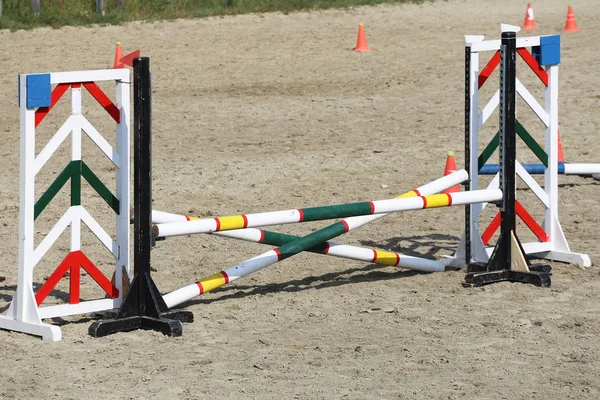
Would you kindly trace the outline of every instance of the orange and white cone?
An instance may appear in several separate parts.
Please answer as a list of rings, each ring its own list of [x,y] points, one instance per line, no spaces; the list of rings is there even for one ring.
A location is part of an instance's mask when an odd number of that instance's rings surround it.
[[[580,31],[576,23],[575,17],[573,9],[571,5],[568,5],[568,10],[564,32],[576,32]]]
[[[357,52],[362,52],[371,50],[368,46],[364,30],[364,27],[362,23],[359,26],[357,44],[355,48],[353,50]]]
[[[524,23],[522,27],[523,30],[533,30],[537,29],[537,26],[535,25],[533,9],[531,4],[528,4],[526,10],[525,18]]]
[[[446,166],[445,164],[444,176],[446,176],[456,172],[456,165],[453,151],[448,151],[447,155]],[[456,185],[443,191],[441,192],[444,193],[451,193],[458,192],[462,191],[460,185]]]
[[[114,60],[113,68],[124,68],[124,66],[121,60],[123,57],[122,49],[120,41],[116,43],[116,48]]]

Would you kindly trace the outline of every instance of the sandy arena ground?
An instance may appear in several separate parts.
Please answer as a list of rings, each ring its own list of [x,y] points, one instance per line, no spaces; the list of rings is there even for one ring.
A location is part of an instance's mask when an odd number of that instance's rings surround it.
[[[0,177],[0,276],[0,308],[5,312],[17,282],[19,126],[16,77],[20,73],[110,68],[116,41],[120,40],[127,52],[139,47],[152,61],[154,100],[154,207],[160,210],[204,216],[227,215],[389,198],[442,176],[447,150],[456,150],[459,167],[464,161],[464,34],[482,34],[498,40],[500,22],[522,24],[526,1],[452,0],[424,4],[282,14],[255,15],[158,23],[137,23],[116,27],[46,29],[0,33],[1,67],[0,117],[3,165]],[[94,340],[86,334],[92,319],[86,315],[54,320],[62,327],[63,341],[52,343],[18,333],[0,332],[0,398],[127,399],[600,399],[600,314],[599,180],[561,176],[560,181],[560,219],[572,249],[590,255],[593,265],[589,270],[555,262],[551,289],[505,283],[474,289],[462,288],[464,271],[426,274],[312,254],[301,254],[184,305],[197,318],[178,339],[148,331],[135,331]],[[581,32],[562,34],[559,108],[560,128],[566,159],[573,162],[600,162],[600,77],[600,10],[597,0],[581,0],[573,3]],[[437,258],[453,253],[463,229],[463,208],[395,214],[340,238],[339,242]],[[165,293],[266,251],[270,247],[206,236],[172,238],[158,244],[153,253],[154,280]],[[559,0],[534,3],[538,34],[560,33],[564,25],[568,2]],[[67,187],[35,223],[38,243],[68,205]],[[69,250],[66,233],[35,271],[36,287],[50,274]],[[83,157],[105,182],[111,182],[111,169],[103,155],[86,138]],[[115,222],[110,210],[86,185],[83,203],[107,229]],[[38,196],[68,161],[68,142],[39,175]],[[87,230],[82,243],[89,257],[109,274],[111,259]],[[110,136],[110,117],[86,95],[83,103],[91,123]],[[59,106],[40,127],[37,146],[39,152],[63,117]],[[372,52],[355,54],[356,29],[363,22]],[[90,276],[82,277],[82,295],[89,300],[103,295]],[[314,223],[272,229],[302,235],[328,224]],[[524,121],[537,138],[543,131],[520,102]],[[66,278],[46,303],[65,301],[69,286]],[[538,82],[521,66],[522,76],[542,102]],[[531,212],[539,217],[539,204],[531,203]],[[522,162],[536,161],[523,151]]]

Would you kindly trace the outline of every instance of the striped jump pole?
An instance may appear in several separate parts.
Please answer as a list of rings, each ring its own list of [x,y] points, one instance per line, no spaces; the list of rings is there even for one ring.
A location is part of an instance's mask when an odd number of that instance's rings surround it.
[[[251,214],[246,214],[188,221],[158,224],[153,227],[156,237],[169,237],[182,235],[206,233],[256,227],[333,219],[401,211],[423,208],[440,207],[446,206],[447,199],[446,195],[421,196],[416,192],[409,192],[401,198],[317,207]],[[465,170],[454,176],[458,179],[468,177]],[[425,207],[421,207],[422,199],[430,198]],[[370,218],[367,222],[373,221]]]
[[[441,192],[444,190],[461,183],[468,179],[468,175],[466,170],[462,169],[448,175],[432,181],[413,190],[396,197],[397,198],[402,198],[418,196],[429,195]],[[152,210],[152,222],[155,224],[163,224],[175,222],[182,222],[196,220],[200,220],[200,218],[154,210]],[[369,222],[379,218],[363,217],[364,218],[369,218]]]
[[[307,249],[306,251],[321,254],[361,261],[390,266],[401,267],[413,270],[425,272],[440,272],[445,270],[445,266],[439,261],[404,255],[397,253],[377,250],[363,247],[339,244],[331,241],[327,241]],[[282,246],[301,237],[253,228],[247,228],[238,230],[215,232],[211,234],[213,235],[275,246]],[[176,214],[172,214],[178,217],[188,218],[193,221],[196,217],[188,217]]]
[[[596,174],[600,174],[600,164],[586,163],[558,163],[558,174],[565,175],[574,175],[587,176]],[[546,167],[542,164],[526,164],[521,164],[527,173],[534,175],[542,175],[546,173]],[[479,171],[479,175],[494,175],[498,173],[500,169],[500,164],[485,164]]]
[[[356,228],[348,218],[305,236],[291,241],[284,245],[274,249],[189,285],[163,296],[166,305],[170,308],[187,301],[197,296],[212,290],[276,263]],[[366,203],[373,205],[374,214],[381,214],[393,212],[461,205],[484,202],[497,202],[502,200],[502,191],[498,189],[489,189],[469,192],[460,192],[448,194],[440,194],[399,199],[385,200]],[[190,220],[189,224],[195,222]]]
[[[409,269],[427,272],[438,272],[444,270],[444,266],[440,261],[426,259],[354,246],[344,245],[332,242],[325,242],[307,249],[307,251],[322,254],[385,265],[401,267]],[[284,245],[300,237],[252,228],[246,228],[229,231],[213,232],[214,235],[276,246]],[[431,182],[403,195],[397,197],[400,198],[421,195],[428,195],[442,191],[467,179],[466,170],[461,170]],[[199,220],[199,218],[153,210],[152,215],[153,223],[181,222]],[[380,218],[385,215],[376,215],[374,216],[363,216],[349,218],[351,225],[357,227]]]

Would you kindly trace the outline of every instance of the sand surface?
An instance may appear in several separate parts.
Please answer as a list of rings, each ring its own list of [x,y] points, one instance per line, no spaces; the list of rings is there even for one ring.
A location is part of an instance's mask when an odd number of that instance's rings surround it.
[[[115,27],[46,29],[0,33],[1,92],[0,257],[0,308],[7,309],[17,281],[19,186],[19,121],[16,74],[112,67],[115,41],[121,40],[126,52],[138,48],[152,60],[154,104],[154,207],[159,210],[203,216],[218,216],[389,198],[442,176],[447,150],[455,150],[459,167],[464,161],[464,34],[482,34],[498,40],[500,22],[522,24],[526,4],[522,1],[453,0],[421,5],[386,6],[317,12],[257,15],[157,23],[136,23]],[[76,316],[52,321],[62,327],[63,341],[52,343],[21,334],[0,331],[0,398],[128,399],[600,399],[600,314],[599,180],[562,176],[560,180],[560,220],[572,250],[589,254],[594,265],[589,270],[555,262],[551,289],[506,283],[473,289],[462,288],[464,271],[427,274],[313,254],[301,254],[184,305],[197,319],[184,326],[184,336],[173,339],[151,331],[138,331],[97,339],[88,336],[89,316]],[[565,155],[570,162],[600,162],[600,29],[600,9],[597,0],[581,0],[573,3],[581,32],[563,34],[560,72],[559,119]],[[436,258],[453,253],[463,229],[463,208],[394,214],[340,238],[338,242]],[[268,250],[268,246],[207,236],[189,236],[161,241],[153,252],[153,276],[162,292],[168,292]],[[534,4],[538,34],[560,33],[564,25],[568,2],[549,0]],[[63,236],[35,271],[36,289],[69,251],[68,233]],[[68,205],[67,187],[36,222],[38,244]],[[112,190],[111,169],[105,157],[86,138],[83,157]],[[68,142],[40,174],[37,192],[41,193],[69,161]],[[110,210],[86,185],[83,203],[108,230],[115,222]],[[86,230],[82,242],[85,252],[108,275],[112,258]],[[110,117],[86,95],[86,115],[101,132],[111,133]],[[58,105],[41,127],[36,146],[39,151],[64,118]],[[353,53],[358,23],[364,23],[371,52]],[[272,228],[277,231],[303,235],[325,226],[326,222]],[[533,135],[541,139],[542,129],[521,102],[518,108]],[[82,296],[89,300],[103,295],[89,276],[83,276]],[[540,86],[531,72],[520,66],[524,83],[542,101]],[[59,303],[67,297],[69,280],[63,280],[47,303]],[[485,134],[489,140],[498,121],[495,113]],[[523,150],[521,162],[535,162],[534,157]],[[531,202],[530,212],[539,217],[539,203]]]

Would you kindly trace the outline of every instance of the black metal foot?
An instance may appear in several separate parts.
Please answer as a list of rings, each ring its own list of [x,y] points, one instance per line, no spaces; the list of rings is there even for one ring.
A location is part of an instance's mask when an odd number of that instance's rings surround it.
[[[539,264],[539,265],[530,265],[530,272],[518,271],[505,269],[494,271],[476,271],[467,273],[463,286],[468,287],[477,287],[493,283],[505,281],[532,284],[539,287],[551,287],[551,266]]]
[[[182,336],[182,322],[193,322],[194,317],[192,312],[183,310],[168,310],[161,295],[149,274],[143,273],[135,276],[128,292],[117,314],[107,313],[105,319],[92,323],[88,331],[92,337],[102,337],[113,333],[124,332],[140,329],[155,330],[169,336]]]
[[[161,317],[157,318],[142,316],[129,317],[107,320],[96,321],[90,326],[88,331],[91,336],[96,337],[101,337],[120,332],[126,332],[141,329],[158,331],[168,336],[178,337],[182,335],[182,326],[181,321],[173,319],[169,319]]]
[[[480,272],[486,272],[488,271],[488,267],[486,263],[477,262],[473,263],[472,263],[467,266],[467,273]]]

